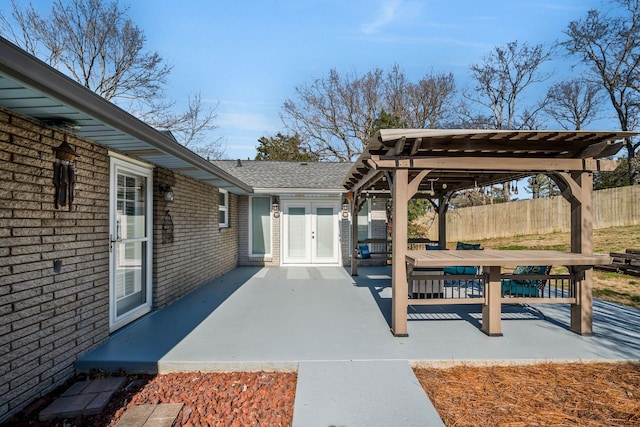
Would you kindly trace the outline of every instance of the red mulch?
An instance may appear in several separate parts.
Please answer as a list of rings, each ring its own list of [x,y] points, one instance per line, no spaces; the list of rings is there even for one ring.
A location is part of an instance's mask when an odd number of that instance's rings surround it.
[[[11,426],[24,426],[51,427],[55,426],[92,427],[115,426],[127,408],[138,404],[183,403],[183,408],[179,414],[175,425],[195,427],[208,426],[290,426],[292,423],[297,374],[286,372],[233,372],[229,373],[177,373],[153,376],[129,376],[128,386],[114,395],[103,413],[96,416],[79,417],[71,420],[56,420],[40,423],[37,418],[39,411],[48,405],[56,395],[61,394],[70,384],[33,404],[7,424]]]

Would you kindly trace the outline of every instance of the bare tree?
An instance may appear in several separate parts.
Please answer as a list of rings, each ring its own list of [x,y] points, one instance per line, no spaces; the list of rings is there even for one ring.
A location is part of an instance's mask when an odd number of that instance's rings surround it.
[[[484,58],[480,64],[474,64],[470,66],[472,78],[477,82],[472,91],[465,91],[463,95],[468,100],[490,112],[483,117],[491,121],[484,126],[488,128],[501,129],[518,129],[526,125],[526,121],[518,121],[519,103],[520,97],[525,90],[533,84],[545,81],[550,75],[540,71],[540,66],[550,58],[550,52],[541,45],[530,46],[524,42],[521,46],[516,40],[503,47],[497,47]],[[532,112],[539,110],[539,106],[529,109],[528,113],[522,116],[530,121],[532,116]]]
[[[373,124],[377,117],[378,109],[382,99],[382,71],[378,69],[361,76],[354,74],[341,75],[333,68],[327,78],[317,79],[310,85],[297,86],[295,90],[298,98],[297,102],[289,99],[283,104],[282,119],[286,127],[298,134],[310,143],[312,151],[323,159],[334,159],[340,161],[350,161],[362,152]]]
[[[409,82],[400,67],[396,66],[386,74],[382,70],[375,69],[363,75],[354,73],[341,75],[334,69],[330,71],[328,77],[314,80],[313,84],[296,87],[297,100],[287,99],[282,108],[281,116],[285,126],[308,141],[313,152],[323,159],[346,161],[352,160],[362,152],[383,111],[397,118],[398,122],[408,127],[437,127],[453,110],[451,101],[455,93],[455,83],[452,75],[426,75],[416,83]]]
[[[172,68],[158,53],[145,51],[146,36],[127,16],[128,8],[121,8],[117,1],[107,2],[100,0],[55,0],[48,15],[42,15],[31,4],[24,6],[16,0],[11,0],[12,11],[10,15],[0,14],[0,28],[9,38],[28,52],[69,76],[97,94],[161,129],[170,129],[182,138],[178,141],[186,145],[202,137],[203,133],[213,128],[214,110],[205,111],[201,105],[199,94],[190,99],[187,112],[178,115],[172,112],[175,103],[164,99],[164,88]]]
[[[569,38],[561,43],[569,53],[578,56],[590,68],[589,80],[601,86],[615,111],[622,131],[634,130],[638,125],[640,105],[640,0],[612,0],[611,4],[615,6],[611,14],[596,10],[590,10],[584,19],[571,22],[565,32]],[[637,182],[640,172],[637,165],[636,152],[640,143],[627,138],[625,145],[627,153],[629,184]]]
[[[538,125],[537,116],[543,105],[539,103],[532,107],[522,108],[519,103],[522,93],[531,85],[545,81],[549,75],[540,71],[540,66],[550,58],[550,52],[540,44],[532,46],[525,43],[521,45],[515,40],[502,47],[497,47],[482,59],[482,63],[470,65],[471,74],[476,83],[472,91],[465,91],[464,98],[481,107],[479,111],[475,109],[468,109],[465,114],[472,114],[463,119],[466,123],[475,123],[476,127],[488,129],[531,129]],[[510,201],[510,185],[504,184],[502,189],[504,201]]]
[[[580,78],[561,82],[555,84],[550,87],[547,93],[547,101],[543,109],[551,117],[564,129],[571,130],[580,130],[591,122],[596,119],[601,109],[602,99],[600,86],[592,82]]]
[[[218,128],[214,121],[217,116],[215,112],[215,107],[207,109],[202,104],[201,92],[196,94],[188,96],[188,104],[187,109],[184,113],[176,114],[169,111],[157,112],[149,117],[149,122],[158,129],[170,131],[178,142],[205,158],[218,159],[224,157],[225,149],[220,143],[220,138],[211,141],[208,136],[209,132]]]
[[[444,123],[450,122],[454,111],[453,105],[456,92],[455,80],[452,73],[447,74],[429,75],[422,78],[416,83],[408,86],[404,97],[406,108],[405,114],[401,116],[411,127],[420,128],[432,128],[445,127]]]

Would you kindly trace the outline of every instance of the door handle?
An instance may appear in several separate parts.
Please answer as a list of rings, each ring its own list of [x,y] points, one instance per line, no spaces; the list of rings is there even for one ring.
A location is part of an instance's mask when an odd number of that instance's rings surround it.
[[[114,243],[117,243],[122,241],[122,239],[118,237],[119,238],[114,239],[113,234],[110,234],[109,243],[109,251],[110,253],[113,252],[113,247]]]

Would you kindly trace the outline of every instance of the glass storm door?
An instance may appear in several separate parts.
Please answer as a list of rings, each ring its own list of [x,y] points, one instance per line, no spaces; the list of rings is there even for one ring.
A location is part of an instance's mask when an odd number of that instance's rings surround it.
[[[338,203],[324,202],[285,202],[284,207],[283,260],[284,264],[338,264],[339,231],[338,226]]]
[[[134,164],[130,164],[118,159],[111,158],[110,218],[110,329],[114,331],[151,310],[151,258],[152,254],[151,237],[152,218],[151,214],[152,196],[151,190],[152,170]]]

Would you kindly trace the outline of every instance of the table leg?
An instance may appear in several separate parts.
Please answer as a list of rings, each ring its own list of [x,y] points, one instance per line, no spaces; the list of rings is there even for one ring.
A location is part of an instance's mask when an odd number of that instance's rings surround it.
[[[484,267],[484,271],[489,271],[488,281],[485,285],[485,296],[482,311],[482,326],[481,330],[486,334],[490,336],[502,336],[501,327],[501,291],[500,272],[501,268],[498,266],[493,266],[489,267]]]
[[[592,276],[593,270],[589,269],[584,271],[582,280],[576,283],[577,303],[571,305],[571,321],[571,330],[576,333],[585,336],[589,336],[593,335],[592,322]]]

